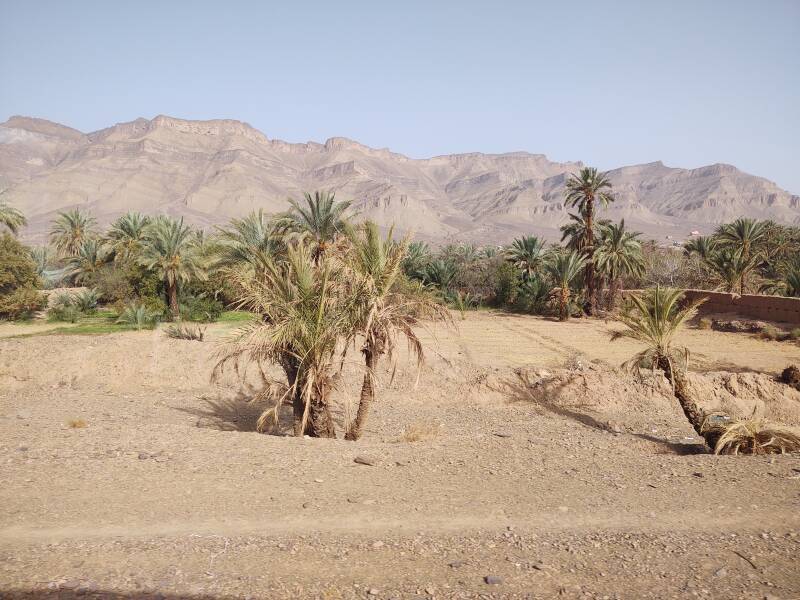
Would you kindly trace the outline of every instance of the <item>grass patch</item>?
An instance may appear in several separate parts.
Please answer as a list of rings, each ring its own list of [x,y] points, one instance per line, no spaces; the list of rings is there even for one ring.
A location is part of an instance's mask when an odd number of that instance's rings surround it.
[[[67,422],[67,426],[70,428],[86,428],[87,426],[87,422],[82,419],[72,419],[68,421]]]
[[[251,321],[255,319],[255,314],[245,311],[226,311],[222,313],[217,321],[219,323],[243,323]]]

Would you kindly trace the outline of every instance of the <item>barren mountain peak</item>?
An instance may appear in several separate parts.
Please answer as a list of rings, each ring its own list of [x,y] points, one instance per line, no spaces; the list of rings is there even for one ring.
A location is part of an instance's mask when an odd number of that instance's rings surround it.
[[[13,115],[5,122],[0,125],[0,127],[11,129],[20,129],[34,133],[38,133],[43,135],[56,136],[71,139],[78,139],[84,136],[82,132],[67,126],[44,119],[18,115]]]
[[[205,227],[259,209],[274,213],[286,209],[288,197],[298,197],[303,191],[334,190],[339,198],[353,201],[361,215],[436,242],[457,238],[479,242],[504,242],[522,233],[557,238],[559,226],[569,219],[563,201],[566,176],[584,166],[581,162],[553,162],[544,155],[520,151],[498,154],[475,152],[414,159],[383,149],[374,149],[347,137],[332,137],[323,144],[274,141],[246,123],[232,119],[192,120],[160,115],[150,119],[140,118],[85,135],[73,129],[40,119],[13,117],[0,127],[0,187],[7,188],[7,195],[30,219],[27,237],[43,239],[55,212],[79,206],[93,211],[102,223],[130,210],[181,215]],[[679,239],[693,229],[708,229],[739,216],[773,219],[780,222],[800,223],[800,200],[766,180],[721,163],[695,169],[669,168],[659,161],[610,170],[617,202],[603,211],[652,237]]]

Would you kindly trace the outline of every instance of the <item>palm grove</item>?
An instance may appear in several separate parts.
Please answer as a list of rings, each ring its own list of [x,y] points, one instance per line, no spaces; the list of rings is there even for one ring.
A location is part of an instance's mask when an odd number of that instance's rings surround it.
[[[598,210],[615,201],[608,175],[586,167],[566,181],[565,205],[574,210],[562,230],[561,244],[549,244],[533,235],[516,239],[507,247],[452,244],[434,250],[425,243],[383,234],[374,222],[356,222],[347,202],[337,201],[332,193],[307,194],[284,214],[273,216],[258,211],[207,234],[171,217],[126,213],[101,233],[93,216],[78,209],[60,213],[52,225],[48,247],[27,248],[14,238],[26,218],[7,203],[0,203],[0,224],[10,231],[0,238],[0,318],[26,318],[46,307],[39,288],[63,283],[87,288],[80,294],[50,300],[50,318],[76,321],[101,302],[113,308],[117,321],[139,329],[161,320],[214,321],[227,306],[244,309],[255,315],[221,351],[215,375],[234,365],[240,373],[253,366],[265,382],[258,399],[271,399],[272,407],[259,418],[259,428],[277,427],[283,404],[290,404],[295,435],[337,437],[330,399],[348,351],[360,351],[363,373],[356,414],[344,420],[344,438],[355,440],[362,436],[377,389],[375,373],[382,361],[394,361],[396,342],[403,337],[420,366],[425,352],[416,332],[421,322],[450,321],[451,308],[463,312],[483,306],[553,316],[563,321],[579,315],[615,314],[627,328],[622,335],[644,342],[648,348],[632,362],[638,366],[647,361],[665,373],[689,422],[714,450],[731,441],[710,425],[692,400],[685,377],[686,363],[671,343],[675,334],[695,313],[696,306],[685,306],[674,287],[702,287],[711,281],[715,288],[800,296],[800,229],[744,219],[720,227],[712,236],[691,240],[682,252],[645,242],[625,225],[598,218]],[[622,288],[655,288],[633,297],[618,309]],[[749,451],[779,451],[785,446],[769,447],[751,440]],[[272,377],[270,367],[278,368],[281,378]]]

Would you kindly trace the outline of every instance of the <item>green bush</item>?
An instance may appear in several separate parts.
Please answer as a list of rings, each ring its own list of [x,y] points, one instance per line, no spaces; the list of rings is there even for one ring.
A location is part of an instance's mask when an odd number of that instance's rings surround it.
[[[143,303],[129,303],[117,318],[116,323],[128,325],[138,330],[145,329],[152,329],[157,324],[161,314],[154,311],[150,311]]]
[[[0,295],[0,318],[4,318],[13,320],[30,319],[35,313],[44,309],[47,303],[45,295],[33,287],[20,287],[8,294]]]
[[[213,322],[218,320],[224,310],[223,304],[219,301],[212,298],[204,297],[193,297],[186,300],[181,307],[181,315],[183,319],[191,321],[202,322]]]
[[[47,312],[48,320],[54,322],[59,322],[76,323],[83,315],[80,309],[74,304],[61,304],[52,306]]]
[[[0,318],[9,319],[27,318],[37,311],[42,309],[46,304],[44,296],[38,292],[41,282],[37,274],[36,264],[32,258],[29,250],[15,238],[8,234],[3,234],[0,238]]]
[[[100,269],[92,276],[91,281],[98,293],[103,299],[105,303],[112,304],[122,301],[125,302],[136,296],[136,291],[131,281],[131,277],[128,269],[122,268],[118,268],[114,265],[107,265]]]
[[[99,299],[99,292],[93,288],[91,289],[84,290],[72,296],[72,303],[84,314],[93,314],[96,310]]]
[[[513,304],[516,300],[519,289],[519,278],[518,273],[514,266],[507,262],[503,262],[498,267],[496,273],[496,282],[494,292],[494,301],[497,306],[508,306]]]

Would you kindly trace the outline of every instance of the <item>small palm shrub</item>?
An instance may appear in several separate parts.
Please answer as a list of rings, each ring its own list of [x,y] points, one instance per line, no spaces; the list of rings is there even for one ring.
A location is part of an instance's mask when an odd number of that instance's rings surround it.
[[[728,422],[721,422],[707,417],[703,429],[719,437],[713,451],[717,454],[782,454],[800,451],[800,436],[793,430],[755,417]]]
[[[450,305],[461,313],[462,319],[465,319],[465,312],[469,310],[477,310],[480,305],[480,298],[467,292],[455,291],[447,294],[445,299]]]
[[[548,303],[551,291],[550,287],[542,277],[534,276],[523,282],[520,287],[514,304],[514,308],[530,314],[543,314],[548,312]]]
[[[67,293],[59,293],[53,300],[50,307],[47,312],[48,320],[54,322],[59,322],[76,323],[82,315],[82,312],[76,303],[74,295]]]
[[[138,330],[154,328],[158,321],[161,315],[159,313],[149,310],[143,303],[132,303],[127,306],[117,318],[116,323],[128,325]]]
[[[96,289],[95,288],[84,290],[79,293],[72,296],[72,301],[75,307],[77,307],[83,314],[91,314],[96,310],[100,296]]]
[[[172,325],[166,328],[165,333],[169,338],[196,341],[203,341],[206,328],[198,325],[181,323],[179,324]]]

